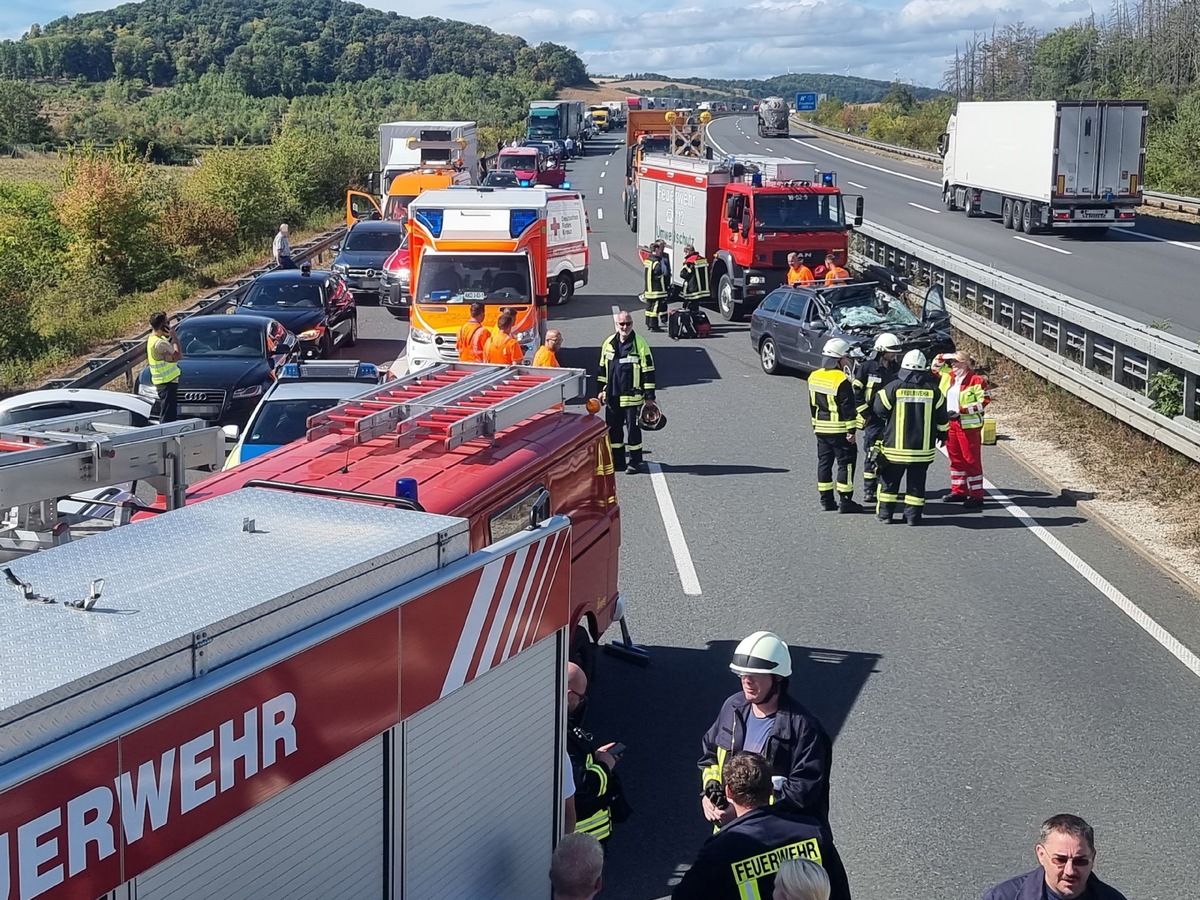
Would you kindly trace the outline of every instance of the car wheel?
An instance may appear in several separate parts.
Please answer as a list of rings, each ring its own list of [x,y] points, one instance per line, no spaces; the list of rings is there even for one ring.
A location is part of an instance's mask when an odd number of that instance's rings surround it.
[[[723,318],[729,321],[740,321],[742,317],[741,305],[736,302],[733,295],[732,281],[728,274],[723,274],[719,280],[717,297],[719,310]]]
[[[556,293],[556,305],[564,305],[572,298],[574,289],[574,276],[570,273],[563,273],[558,280],[558,287]]]
[[[1002,205],[1002,212],[1001,217],[1004,228],[1009,229],[1014,229],[1013,214],[1013,206],[1011,198],[1004,198]]]
[[[772,338],[765,336],[760,345],[760,360],[763,371],[769,375],[774,375],[779,373],[779,364],[775,345]]]
[[[352,347],[356,345],[358,341],[358,323],[357,314],[351,318],[350,330],[347,337],[346,342],[346,347]]]

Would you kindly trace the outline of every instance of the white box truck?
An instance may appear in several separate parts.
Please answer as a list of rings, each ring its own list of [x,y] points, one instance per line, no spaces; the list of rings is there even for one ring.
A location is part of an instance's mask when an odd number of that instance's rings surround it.
[[[1143,101],[1008,101],[959,103],[937,145],[943,160],[943,201],[948,209],[965,211],[968,216],[999,216],[1005,227],[1029,233],[1070,228],[1102,231],[1111,227],[1132,228],[1142,196],[1146,139],[1147,104]]]

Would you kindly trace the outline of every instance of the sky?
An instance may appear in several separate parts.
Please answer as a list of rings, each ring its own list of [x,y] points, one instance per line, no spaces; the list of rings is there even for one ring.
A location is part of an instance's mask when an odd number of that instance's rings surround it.
[[[577,0],[573,3],[550,3],[545,0],[442,0],[436,7],[440,17],[478,23],[502,32],[519,35],[534,44],[549,40],[575,49],[594,75],[659,72],[681,79],[693,75],[720,78],[763,78],[790,72],[832,73],[937,86],[954,50],[973,34],[1017,21],[1044,31],[1072,23],[1090,13],[1089,0],[729,0],[699,4],[685,0],[665,0],[648,12],[644,0]],[[60,16],[118,5],[107,0],[0,0],[0,38],[18,38],[33,22],[45,23]],[[365,4],[413,16],[412,0],[365,0]]]

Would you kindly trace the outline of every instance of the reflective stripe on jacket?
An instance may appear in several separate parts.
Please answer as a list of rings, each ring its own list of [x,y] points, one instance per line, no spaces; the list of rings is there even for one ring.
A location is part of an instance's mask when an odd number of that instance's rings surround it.
[[[959,409],[955,410],[959,413],[958,424],[964,429],[982,428],[983,423],[984,408],[990,403],[990,395],[986,378],[972,371],[963,381],[959,394]],[[944,366],[937,370],[941,376],[940,386],[943,396],[947,396],[954,381],[953,369],[949,366]]]
[[[153,332],[147,338],[147,363],[150,370],[152,384],[157,385],[166,384],[176,380],[181,377],[181,369],[177,362],[159,359],[154,355],[153,348],[157,342],[163,341],[170,345],[170,341]]]
[[[645,284],[644,295],[646,300],[662,299],[667,297],[669,283],[665,271],[665,265],[662,259],[651,256],[644,261],[645,273]]]
[[[851,379],[840,369],[821,368],[811,373],[808,380],[809,395],[813,429],[818,434],[846,434],[854,431],[856,427],[857,412]]]
[[[609,771],[604,764],[595,758],[590,734],[577,727],[569,727],[567,739],[568,756],[571,763],[576,789],[575,797],[576,819],[575,831],[590,834],[598,840],[608,839],[612,832],[612,818],[609,793],[612,782]]]
[[[460,328],[456,343],[456,348],[461,362],[483,362],[483,348],[489,336],[489,330],[481,323],[470,320]]]
[[[888,363],[878,356],[864,361],[855,374],[853,381],[857,413],[856,428],[864,428],[867,419],[873,418],[873,400],[878,391],[895,378],[899,367],[895,363]]]
[[[901,376],[875,395],[873,412],[886,422],[881,441],[882,453],[887,460],[897,463],[931,463],[935,455],[935,441],[947,433],[949,420],[944,397],[941,390],[926,381],[923,373],[905,371]]]
[[[698,300],[707,299],[710,295],[709,269],[707,261],[699,255],[686,259],[680,270],[680,275],[683,282],[682,299],[687,300]]]
[[[603,390],[611,383],[615,385],[621,383],[611,369],[614,364],[632,365],[632,392],[619,396],[619,405],[623,407],[640,405],[655,391],[655,365],[649,345],[640,335],[633,333],[634,344],[632,350],[625,358],[627,362],[617,363],[617,335],[610,335],[602,345],[600,356],[600,371],[597,379]]]

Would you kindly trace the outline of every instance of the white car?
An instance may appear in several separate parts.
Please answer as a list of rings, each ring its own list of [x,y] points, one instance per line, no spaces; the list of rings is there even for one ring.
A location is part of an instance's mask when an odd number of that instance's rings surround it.
[[[149,424],[154,402],[148,398],[129,393],[92,389],[63,388],[29,391],[0,401],[0,426],[17,425],[46,419],[98,411],[106,409],[124,410],[130,413],[131,424],[139,427]]]

